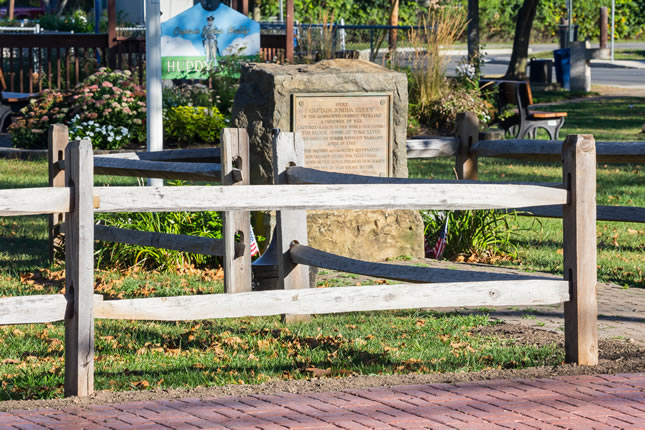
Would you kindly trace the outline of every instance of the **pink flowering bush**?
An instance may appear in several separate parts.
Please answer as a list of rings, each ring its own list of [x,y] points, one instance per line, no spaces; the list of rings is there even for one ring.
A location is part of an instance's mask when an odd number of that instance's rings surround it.
[[[129,71],[112,71],[102,68],[71,90],[63,92],[51,90],[44,91],[38,98],[32,99],[29,105],[22,110],[23,116],[11,125],[9,129],[14,146],[26,148],[47,148],[47,131],[50,125],[56,123],[68,124],[70,131],[70,138],[77,139],[89,137],[95,149],[112,149],[119,148],[127,144],[140,144],[145,141],[146,106],[144,89],[135,83]],[[88,122],[93,127],[87,127]]]

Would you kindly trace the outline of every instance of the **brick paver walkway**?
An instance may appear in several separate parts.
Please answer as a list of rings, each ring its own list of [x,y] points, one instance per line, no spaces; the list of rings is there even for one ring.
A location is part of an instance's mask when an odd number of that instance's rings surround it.
[[[468,383],[414,385],[328,393],[261,395],[236,398],[228,397],[197,399],[193,398],[70,408],[66,409],[14,410],[8,413],[0,413],[0,430],[31,429],[35,430],[52,429],[60,430],[77,429],[112,430],[125,429],[422,429],[641,429],[645,429],[645,373],[639,374],[562,377],[550,379],[488,381]]]

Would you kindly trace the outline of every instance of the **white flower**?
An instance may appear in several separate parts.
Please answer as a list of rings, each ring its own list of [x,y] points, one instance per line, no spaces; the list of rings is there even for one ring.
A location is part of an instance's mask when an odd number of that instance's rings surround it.
[[[475,68],[472,64],[468,63],[458,65],[456,70],[458,74],[458,75],[467,77],[472,80],[475,76]]]

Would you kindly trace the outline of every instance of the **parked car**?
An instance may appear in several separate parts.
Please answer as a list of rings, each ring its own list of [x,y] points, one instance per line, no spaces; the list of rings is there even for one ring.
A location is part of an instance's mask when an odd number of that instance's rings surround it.
[[[37,19],[46,13],[44,1],[40,0],[15,0],[14,9],[14,19]],[[0,0],[0,18],[8,18],[9,12],[9,0]]]

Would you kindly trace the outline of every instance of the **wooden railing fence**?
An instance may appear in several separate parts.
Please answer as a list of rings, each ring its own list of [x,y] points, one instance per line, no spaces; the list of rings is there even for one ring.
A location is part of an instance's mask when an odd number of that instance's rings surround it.
[[[469,113],[459,115],[457,123],[457,131],[455,136],[437,137],[407,141],[407,158],[422,158],[455,157],[455,169],[459,178],[466,180],[478,180],[478,159],[484,157],[502,158],[529,161],[542,161],[561,162],[563,142],[558,140],[536,140],[520,139],[498,140],[479,140],[479,123],[476,115]],[[645,141],[621,142],[599,141],[596,145],[596,163],[614,163],[637,164],[645,163]],[[608,206],[598,205],[596,209],[598,221],[632,222],[645,223],[645,208],[632,206]],[[562,218],[562,209],[556,206],[536,206],[523,208],[519,214],[533,215],[544,217]]]
[[[534,305],[565,302],[565,344],[567,361],[588,365],[597,365],[596,253],[595,214],[595,145],[591,136],[569,136],[562,146],[564,183],[531,185],[381,178],[335,174],[303,168],[303,140],[293,133],[279,133],[274,138],[274,185],[245,185],[245,167],[241,167],[241,180],[234,187],[227,184],[236,177],[230,163],[222,161],[222,186],[146,187],[95,187],[92,182],[94,161],[90,141],[73,141],[65,150],[65,186],[14,190],[0,190],[0,216],[65,213],[66,251],[66,294],[0,298],[0,324],[48,322],[64,320],[66,328],[66,348],[65,395],[88,395],[93,391],[94,318],[167,321],[286,314],[294,317],[311,314],[434,307]],[[563,207],[565,243],[564,252],[565,277],[561,280],[531,276],[505,277],[493,274],[473,274],[429,268],[414,268],[363,262],[325,253],[307,246],[306,209],[449,209],[460,210],[535,206],[558,205]],[[178,211],[228,211],[224,255],[230,254],[233,238],[229,231],[239,229],[247,247],[244,228],[249,222],[237,214],[258,210],[278,210],[277,230],[279,290],[250,292],[249,260],[239,258],[224,269],[229,274],[227,294],[115,300],[104,300],[93,292],[94,212]],[[308,265],[413,281],[421,284],[382,285],[321,289],[309,288]],[[244,132],[227,131],[223,139],[222,160],[248,153],[239,147],[247,142]]]
[[[250,173],[248,150],[248,135],[244,129],[223,129],[220,148],[211,148],[163,151],[159,152],[132,152],[107,154],[93,157],[93,173],[118,176],[207,181],[230,185],[248,184]],[[230,293],[237,287],[251,283],[249,243],[250,216],[248,212],[235,211],[223,213],[223,239],[131,230],[97,224],[93,227],[95,240],[124,243],[222,257],[225,270],[225,290]],[[49,186],[54,187],[65,186],[65,170],[68,163],[64,156],[69,139],[66,125],[52,125],[49,131]],[[51,261],[62,242],[66,227],[64,213],[56,213],[49,216],[49,253]],[[93,206],[98,208],[101,204],[97,196]],[[234,167],[233,163],[239,163],[239,168]],[[238,241],[235,235],[241,235]]]
[[[7,91],[29,93],[39,92],[45,89],[65,89],[73,87],[102,66],[106,66],[115,69],[130,70],[138,76],[139,84],[143,82],[145,63],[145,42],[138,39],[116,38],[111,44],[107,34],[42,34],[3,34],[0,38],[0,67],[5,77]]]
[[[108,33],[98,34],[11,34],[3,33],[0,38],[0,68],[3,72],[7,87],[5,91],[27,93],[34,93],[49,89],[69,89],[103,66],[115,69],[132,71],[141,85],[145,83],[145,38],[119,37]],[[262,35],[260,57],[263,61],[284,62],[286,58],[285,39],[284,35]]]

